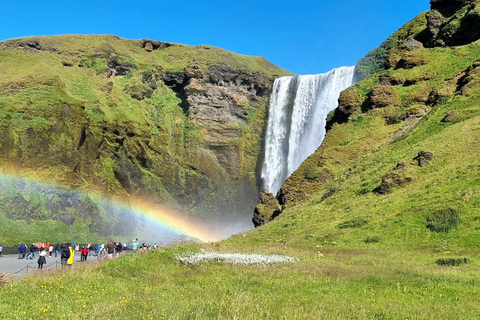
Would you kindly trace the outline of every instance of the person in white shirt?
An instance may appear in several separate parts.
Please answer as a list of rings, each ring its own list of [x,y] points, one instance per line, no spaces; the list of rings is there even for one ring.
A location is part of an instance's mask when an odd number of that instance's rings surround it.
[[[47,263],[46,262],[47,253],[45,249],[44,251],[44,248],[40,248],[39,256],[38,261],[38,269],[43,269],[43,264]]]

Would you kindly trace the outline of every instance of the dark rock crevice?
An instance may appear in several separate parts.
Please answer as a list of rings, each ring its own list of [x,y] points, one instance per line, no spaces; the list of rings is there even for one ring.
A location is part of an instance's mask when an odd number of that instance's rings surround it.
[[[161,74],[161,78],[167,87],[168,87],[172,90],[181,101],[180,106],[185,113],[188,114],[190,106],[188,99],[187,93],[185,88],[188,86],[191,78],[187,73],[174,73],[166,72]]]

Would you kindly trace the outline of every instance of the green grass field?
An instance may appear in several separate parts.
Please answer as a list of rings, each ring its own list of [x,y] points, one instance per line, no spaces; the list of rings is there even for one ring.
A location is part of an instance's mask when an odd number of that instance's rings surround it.
[[[76,266],[72,270],[39,273],[7,285],[0,290],[0,319],[7,319],[476,319],[480,310],[477,300],[479,292],[479,251],[456,252],[455,256],[468,258],[471,263],[454,267],[439,266],[434,261],[446,255],[431,247],[424,247],[416,249],[367,247],[355,249],[316,248],[311,250],[287,246],[282,243],[270,243],[249,250],[269,254],[274,253],[297,257],[299,262],[265,266],[251,265],[235,265],[219,262],[208,262],[197,265],[184,265],[175,259],[175,254],[199,251],[197,246],[185,245],[138,254],[129,254],[100,265]],[[235,247],[219,244],[203,248],[208,251],[225,252],[238,252]]]

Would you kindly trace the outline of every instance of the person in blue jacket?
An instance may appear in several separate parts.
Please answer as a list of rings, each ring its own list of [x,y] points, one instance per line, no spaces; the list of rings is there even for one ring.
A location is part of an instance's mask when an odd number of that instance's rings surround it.
[[[26,250],[27,250],[26,245],[19,243],[18,249],[19,255],[18,259],[22,259],[25,258]]]

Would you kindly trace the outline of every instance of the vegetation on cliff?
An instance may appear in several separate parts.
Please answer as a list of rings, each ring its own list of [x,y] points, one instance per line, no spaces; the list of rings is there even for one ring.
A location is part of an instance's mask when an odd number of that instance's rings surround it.
[[[15,39],[0,42],[0,170],[12,175],[32,177],[38,180],[124,199],[129,196],[142,195],[163,204],[186,210],[198,215],[207,213],[216,216],[226,209],[249,213],[254,205],[258,191],[255,172],[261,149],[261,137],[269,94],[274,78],[289,73],[269,63],[265,58],[243,56],[210,46],[190,46],[147,40],[127,40],[112,36],[93,36],[68,35]],[[33,210],[34,203],[25,205],[26,210],[20,210],[18,194],[2,194],[2,209],[0,219],[25,219],[25,213]],[[57,219],[53,213],[31,219]],[[69,220],[81,219],[71,207]],[[83,219],[83,225],[96,231],[89,219]]]
[[[329,122],[330,129],[321,147],[285,182],[276,198],[283,210],[274,221],[252,232],[252,236],[261,243],[268,239],[313,248],[317,246],[338,247],[402,246],[415,247],[425,245],[444,252],[454,248],[475,248],[480,230],[478,207],[480,199],[478,175],[478,142],[480,138],[477,128],[480,122],[480,41],[446,47],[440,46],[442,30],[455,19],[474,14],[479,1],[471,2],[455,2],[457,12],[450,12],[451,19],[444,19],[436,36],[431,33],[431,22],[423,14],[397,31],[380,49],[384,48],[395,39],[394,45],[385,50],[389,63],[341,95],[339,109],[332,113]],[[438,4],[432,4],[433,8],[426,16],[447,10]],[[463,39],[458,33],[450,33],[448,39]],[[436,212],[445,212],[440,217],[443,221],[433,221]],[[424,37],[428,31],[432,36]]]

